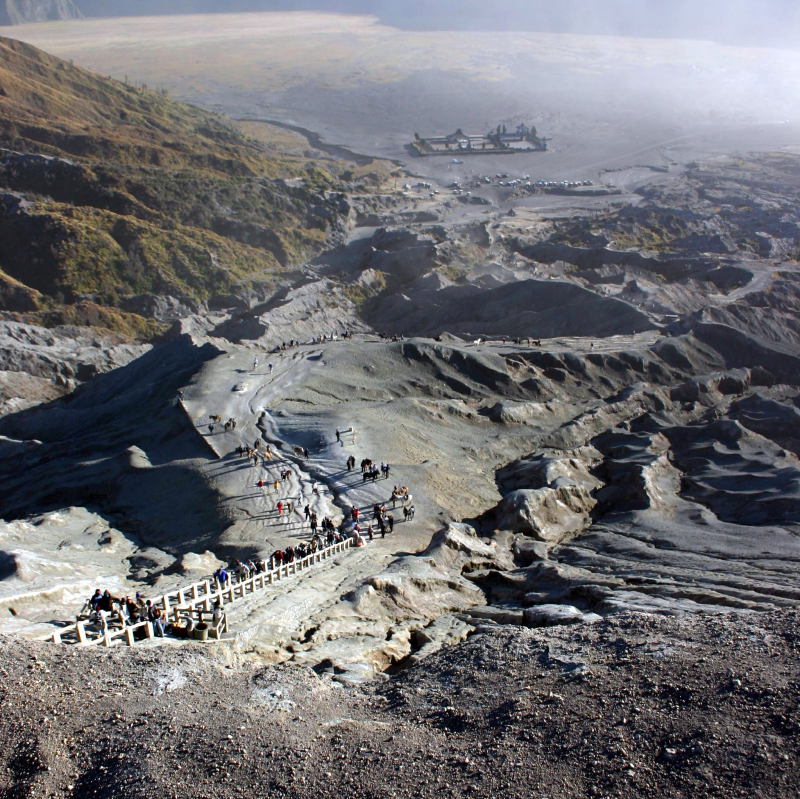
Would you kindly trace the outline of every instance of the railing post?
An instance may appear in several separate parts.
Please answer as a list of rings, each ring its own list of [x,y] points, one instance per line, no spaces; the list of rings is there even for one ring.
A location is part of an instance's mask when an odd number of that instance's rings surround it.
[[[185,589],[179,589],[177,593],[178,601],[180,605],[182,605],[186,603],[185,593]]]
[[[58,644],[62,643],[62,640],[61,633],[57,630],[53,632],[52,639],[53,643],[58,643]]]
[[[134,634],[134,630],[132,626],[129,626],[125,628],[126,641],[128,646],[133,646],[135,641]]]
[[[84,621],[80,621],[76,623],[76,633],[79,644],[86,644],[87,640]]]
[[[166,593],[162,598],[162,602],[165,615],[168,615],[170,608],[170,604],[169,597]]]
[[[103,646],[108,647],[112,646],[111,635],[107,627],[103,635]]]
[[[199,584],[195,583],[192,587],[192,592],[193,600],[197,600],[199,597]]]
[[[145,624],[146,635],[148,639],[152,639],[154,636],[154,631],[153,627],[152,622],[148,621]]]

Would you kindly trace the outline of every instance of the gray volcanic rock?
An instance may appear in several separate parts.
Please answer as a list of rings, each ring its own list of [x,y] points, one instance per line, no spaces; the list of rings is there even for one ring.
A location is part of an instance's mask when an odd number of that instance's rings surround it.
[[[557,488],[543,488],[532,490],[519,489],[506,495],[496,510],[494,524],[499,530],[509,530],[526,534],[552,545],[558,543],[571,536],[577,535],[591,524],[591,511],[597,502],[582,488],[571,485]]]
[[[729,411],[732,417],[745,427],[775,442],[800,457],[800,408],[758,395],[754,394],[732,403]]]
[[[331,280],[323,279],[309,280],[279,291],[266,301],[245,309],[236,311],[228,318],[207,330],[207,335],[236,343],[249,342],[256,343],[262,348],[271,349],[291,339],[306,341],[316,340],[323,336],[341,335],[345,331],[364,332],[367,328],[357,315],[355,305],[342,288]]]
[[[113,334],[102,334],[93,329],[63,326],[52,328],[45,328],[34,325],[0,320],[0,412],[6,413],[20,410],[35,404],[62,396],[96,375],[126,364],[148,350],[150,345],[131,344],[121,337]]]
[[[89,504],[115,515],[118,528],[136,536],[140,542],[183,552],[205,549],[201,539],[222,522],[213,494],[200,475],[183,463],[187,459],[208,457],[208,450],[197,437],[181,406],[176,403],[176,393],[204,361],[220,352],[209,345],[197,348],[186,337],[151,350],[129,365],[97,377],[63,399],[0,419],[0,434],[11,440],[0,454],[0,465],[5,487],[1,501],[3,519],[14,519],[38,510]],[[184,541],[180,530],[196,543]],[[196,504],[202,494],[207,500]],[[31,447],[30,439],[40,442]]]
[[[124,310],[163,322],[170,322],[200,312],[202,308],[202,304],[191,298],[178,298],[167,295],[155,295],[145,294],[123,299],[120,303],[120,307]]]
[[[602,617],[594,613],[586,613],[572,605],[554,604],[543,604],[532,608],[526,608],[523,612],[523,619],[526,626],[533,627],[538,627],[584,623],[592,623],[600,621]]]

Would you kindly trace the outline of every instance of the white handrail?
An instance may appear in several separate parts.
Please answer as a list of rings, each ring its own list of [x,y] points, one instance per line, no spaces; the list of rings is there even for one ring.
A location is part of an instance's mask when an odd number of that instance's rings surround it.
[[[262,590],[280,580],[323,561],[353,546],[353,539],[349,538],[313,552],[301,559],[281,564],[274,569],[258,573],[242,581],[234,583],[229,579],[223,587],[208,578],[166,593],[151,600],[153,606],[160,606],[166,620],[171,612],[176,620],[181,612],[193,612],[201,605],[206,612],[211,612],[213,603],[218,601],[222,606],[244,598],[246,594]],[[63,640],[64,636],[74,632],[77,646],[91,646],[100,645],[111,646],[116,639],[124,637],[129,647],[135,643],[135,630],[143,628],[148,639],[155,637],[151,621],[141,621],[134,624],[125,624],[118,630],[103,629],[96,637],[91,637],[86,630],[87,620],[79,620],[74,623],[58,629],[40,640],[51,641],[57,643],[71,643]],[[214,628],[217,632],[223,623],[227,632],[227,622],[224,616],[223,621]]]

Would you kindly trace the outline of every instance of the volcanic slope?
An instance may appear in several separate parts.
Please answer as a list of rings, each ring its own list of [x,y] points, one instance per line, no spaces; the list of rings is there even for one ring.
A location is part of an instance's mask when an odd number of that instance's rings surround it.
[[[0,39],[0,233],[0,304],[7,318],[43,324],[89,324],[140,336],[153,335],[162,323],[204,306],[205,301],[236,302],[230,295],[255,291],[268,295],[293,267],[342,234],[348,213],[340,198],[324,194],[334,176],[300,156],[275,154],[242,134],[222,117],[176,102],[162,94],[96,75],[18,41]]]
[[[3,503],[7,542],[20,541],[20,525],[34,513],[39,533],[7,548],[8,588],[35,577],[55,523],[47,515],[68,506],[89,508],[119,539],[119,575],[132,590],[148,580],[160,588],[176,585],[217,561],[259,556],[311,536],[302,511],[306,504],[339,523],[355,505],[369,522],[375,502],[387,503],[395,518],[395,532],[229,611],[240,648],[274,660],[294,660],[360,678],[464,636],[482,620],[537,624],[591,619],[630,608],[667,613],[794,606],[800,599],[797,577],[800,468],[782,419],[796,417],[798,358],[739,337],[734,358],[714,342],[738,340],[734,330],[702,323],[671,335],[650,331],[605,339],[552,339],[532,347],[487,340],[479,345],[418,339],[390,342],[369,336],[297,346],[271,353],[235,345],[197,347],[187,337],[83,386],[73,398],[4,418]],[[43,632],[53,610],[50,597],[28,596],[13,625]],[[347,455],[391,463],[391,476],[374,483],[344,469]],[[392,485],[408,485],[418,514],[407,523],[389,501]],[[255,464],[235,451],[256,441],[270,444],[277,457]],[[64,582],[85,585],[85,569],[66,570]],[[223,430],[210,417],[237,418],[236,430]],[[294,503],[290,515],[276,513],[277,500]],[[7,590],[4,602],[12,607],[19,590]],[[356,431],[336,442],[335,430]],[[59,519],[65,542],[71,525]]]

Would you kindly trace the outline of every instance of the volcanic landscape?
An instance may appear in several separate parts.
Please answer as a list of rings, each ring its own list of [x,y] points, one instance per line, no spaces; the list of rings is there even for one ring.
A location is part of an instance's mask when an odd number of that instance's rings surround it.
[[[690,125],[706,87],[680,97],[673,78],[693,63],[711,84],[726,56],[747,74],[757,53],[742,47],[710,53],[697,43],[530,35],[407,33],[362,16],[256,14],[219,16],[213,32],[200,17],[50,23],[2,31],[48,50],[2,38],[2,270],[0,274],[0,632],[2,796],[14,797],[352,796],[619,797],[639,796],[790,797],[800,790],[800,635],[800,135],[794,119],[775,119],[779,103],[739,116],[748,101],[740,81]],[[178,619],[194,615],[215,569],[240,562],[269,562],[274,552],[313,539],[305,508],[364,540],[224,599],[227,628],[210,640],[113,635],[78,614],[96,588],[159,600]],[[551,139],[546,153],[415,158],[404,147],[414,136],[521,122]],[[643,55],[662,88],[646,116],[635,111],[647,78],[633,76]],[[172,67],[179,30],[187,53],[207,52],[192,75]],[[798,74],[797,55],[775,50],[760,68]],[[363,477],[364,459],[389,465],[388,476]],[[536,60],[539,88],[519,90]],[[385,534],[377,526],[380,504],[394,517]],[[438,53],[428,73],[416,65],[429,50]],[[267,66],[275,78],[268,91],[256,86]],[[276,41],[265,64],[250,52]],[[115,75],[104,79],[57,56]],[[610,85],[627,88],[608,105]],[[348,42],[353,60],[336,60]]]

